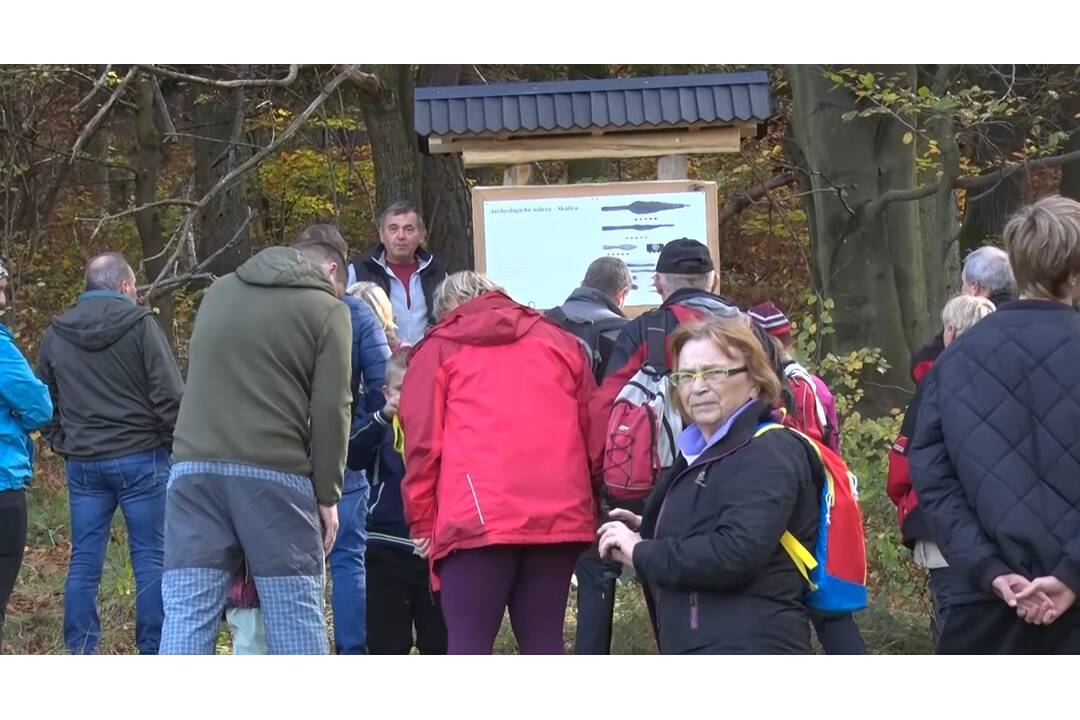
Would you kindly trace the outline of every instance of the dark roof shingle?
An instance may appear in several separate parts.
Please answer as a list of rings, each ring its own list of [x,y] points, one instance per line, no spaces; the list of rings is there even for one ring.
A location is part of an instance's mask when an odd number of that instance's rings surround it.
[[[762,71],[749,72],[617,79],[416,88],[415,94],[415,130],[420,135],[467,135],[480,136],[504,133],[524,134],[576,130],[622,130],[708,123],[763,122],[771,116],[771,104],[767,72]]]

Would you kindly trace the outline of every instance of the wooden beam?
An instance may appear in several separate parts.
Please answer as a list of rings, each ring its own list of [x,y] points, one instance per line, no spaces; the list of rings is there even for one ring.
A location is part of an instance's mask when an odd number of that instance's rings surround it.
[[[657,167],[657,180],[680,180],[688,178],[688,168],[686,155],[680,154],[669,155],[658,158]]]
[[[532,179],[533,163],[526,163],[511,166],[504,169],[503,186],[522,185],[529,185]]]
[[[729,153],[739,151],[741,132],[739,126],[698,130],[692,133],[684,130],[670,131],[611,133],[600,136],[552,136],[506,140],[482,139],[442,141],[430,146],[431,152],[462,152],[465,166],[511,165],[548,160],[559,160],[642,157],[702,153]]]

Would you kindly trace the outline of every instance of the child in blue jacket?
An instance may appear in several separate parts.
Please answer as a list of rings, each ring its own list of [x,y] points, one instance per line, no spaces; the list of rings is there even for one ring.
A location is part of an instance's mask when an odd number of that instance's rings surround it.
[[[403,457],[404,439],[397,413],[401,388],[410,348],[396,350],[387,362],[384,389],[386,404],[381,410],[367,413],[358,405],[349,444],[348,467],[353,470],[365,470],[371,484],[368,520],[367,575],[367,612],[368,650],[370,654],[408,654],[414,645],[422,654],[445,654],[447,646],[446,629],[436,594],[431,591],[427,561],[420,557],[414,544],[410,539],[402,504],[401,485],[405,472]]]

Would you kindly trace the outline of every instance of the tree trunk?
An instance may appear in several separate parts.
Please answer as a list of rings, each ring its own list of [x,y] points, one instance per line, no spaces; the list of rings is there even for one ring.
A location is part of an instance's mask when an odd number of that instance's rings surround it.
[[[970,192],[965,203],[964,215],[959,237],[959,252],[961,257],[1000,236],[1008,219],[1021,205],[1023,198],[1023,188],[1027,173],[1017,172],[988,190],[978,190]],[[994,120],[983,133],[974,137],[971,152],[972,160],[977,163],[992,162],[995,167],[1015,152],[1024,150],[1025,129],[1016,118],[1001,117]]]
[[[378,96],[364,96],[361,108],[372,151],[376,188],[376,203],[379,212],[395,202],[408,201],[421,208],[420,160],[412,118],[413,91],[412,68],[408,65],[379,65],[365,69],[378,77],[380,85]]]
[[[931,113],[926,117],[920,118],[920,122],[937,142],[941,163],[924,170],[918,177],[919,185],[939,180],[939,169],[941,183],[937,193],[918,202],[923,255],[923,262],[927,311],[926,337],[916,339],[919,344],[928,339],[940,326],[940,311],[949,296],[959,288],[959,264],[956,238],[959,231],[957,200],[953,185],[960,171],[960,153],[951,116],[947,113]],[[943,96],[947,91],[957,67],[949,65],[940,65],[931,81],[933,94]],[[917,152],[925,151],[921,139]]]
[[[109,176],[109,169],[106,164],[108,160],[108,144],[107,133],[103,130],[95,134],[93,138],[86,144],[86,154],[95,158],[99,162],[85,162],[82,167],[81,178],[86,188],[94,199],[95,204],[99,207],[108,207],[110,199]]]
[[[1080,94],[1065,97],[1062,102],[1065,110],[1066,128],[1071,134],[1063,150],[1063,154],[1080,151]],[[1080,163],[1072,162],[1062,167],[1059,190],[1061,195],[1080,201]]]
[[[161,137],[154,120],[154,109],[155,99],[152,78],[142,74],[136,85],[136,105],[134,163],[136,169],[135,182],[135,205],[139,206],[155,202],[157,193],[157,184],[161,163]],[[167,258],[163,255],[164,243],[161,228],[160,208],[155,207],[135,213],[135,223],[140,237],[147,278],[153,279],[160,273]],[[173,309],[174,305],[172,293],[155,298],[158,312],[158,319],[171,345],[175,346],[175,337],[173,331]]]
[[[238,145],[243,133],[245,92],[242,87],[216,92],[208,101],[192,103],[191,111],[195,126],[194,134],[198,136],[194,142],[195,168],[195,189],[197,197],[202,197],[226,175],[246,160],[248,152]],[[247,214],[247,180],[242,176],[237,182],[216,197],[208,206],[196,226],[196,245],[199,262],[211,255],[231,240],[245,221]],[[218,257],[208,270],[218,276],[231,272],[251,255],[250,238],[246,227],[235,245]],[[205,100],[207,94],[193,93]]]
[[[421,194],[423,202],[422,211],[428,234],[428,245],[447,265],[449,273],[474,268],[472,233],[471,199],[461,156],[456,153],[421,156]],[[461,76],[461,65],[427,65],[420,68],[418,84],[422,86],[446,86],[459,84]]]
[[[847,351],[863,347],[879,347],[892,368],[885,376],[886,391],[867,394],[868,403],[880,412],[900,405],[907,397],[901,388],[909,385],[907,368],[911,352],[926,335],[927,315],[925,274],[917,204],[893,203],[876,212],[872,201],[885,191],[915,187],[915,143],[902,141],[908,129],[900,120],[884,114],[844,122],[841,115],[857,108],[854,97],[844,88],[835,88],[818,67],[802,65],[788,68],[793,95],[793,130],[812,193],[806,196],[812,241],[812,257],[823,295],[834,300],[834,335],[828,339],[836,350]],[[904,76],[914,85],[914,67],[885,68],[885,72]],[[834,188],[846,187],[843,198]]]

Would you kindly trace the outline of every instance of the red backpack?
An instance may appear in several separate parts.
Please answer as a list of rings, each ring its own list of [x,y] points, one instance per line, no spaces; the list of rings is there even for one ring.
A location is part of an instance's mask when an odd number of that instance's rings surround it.
[[[833,427],[823,404],[818,396],[816,387],[810,372],[798,362],[788,362],[783,369],[783,373],[788,383],[792,398],[793,406],[790,412],[785,411],[783,424],[800,431],[823,443],[831,449],[839,447],[835,440],[837,428]]]
[[[846,614],[865,608],[867,603],[865,539],[861,511],[858,501],[857,478],[851,473],[843,459],[820,441],[791,427],[786,428],[804,440],[824,469],[825,481],[821,490],[820,513],[817,543],[812,554],[788,531],[781,538],[781,544],[810,586],[806,604],[812,609],[831,614]],[[765,423],[756,430],[755,437],[770,431],[786,427],[775,423]]]
[[[616,500],[635,501],[645,498],[657,483],[662,472],[673,465],[678,454],[676,439],[683,429],[683,419],[669,400],[674,389],[667,380],[670,370],[667,360],[667,330],[662,313],[655,313],[647,317],[645,342],[647,355],[644,364],[627,382],[616,397],[610,413],[603,457],[602,482],[609,495]],[[669,309],[680,323],[700,317],[702,313],[674,304]]]

